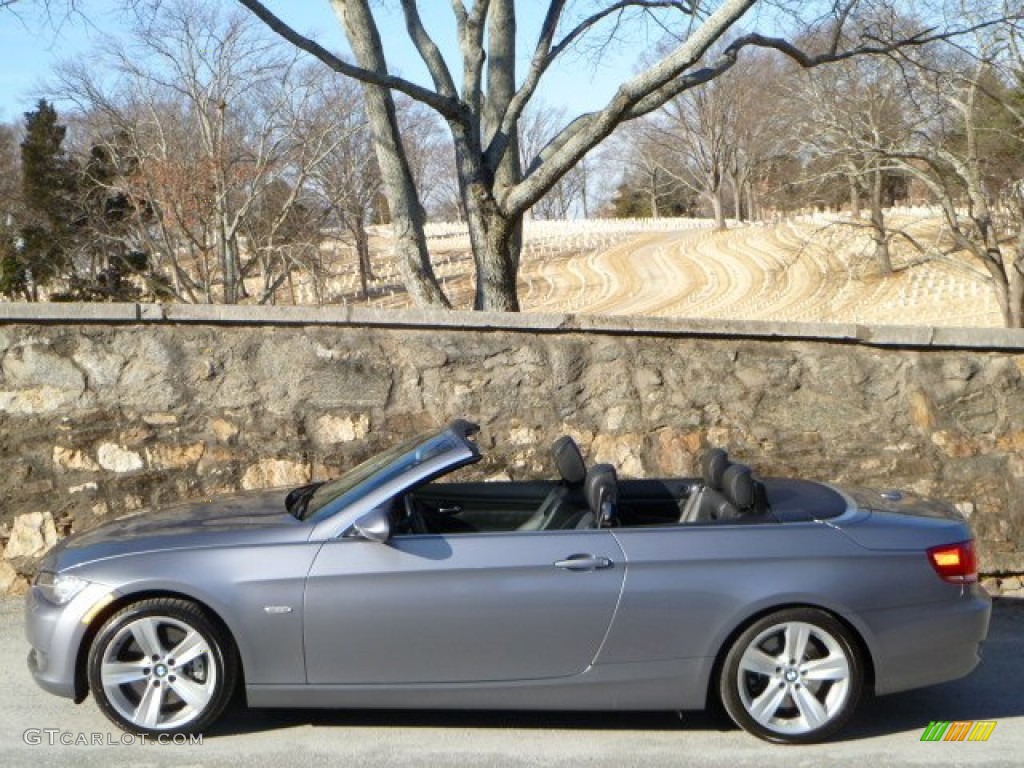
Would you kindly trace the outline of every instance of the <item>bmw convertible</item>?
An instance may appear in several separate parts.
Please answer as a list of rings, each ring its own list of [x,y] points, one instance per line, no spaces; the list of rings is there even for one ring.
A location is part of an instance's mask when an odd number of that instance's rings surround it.
[[[770,742],[812,742],[832,736],[848,720],[865,691],[887,694],[959,678],[977,666],[992,607],[978,581],[975,548],[968,524],[952,506],[897,491],[855,490],[799,479],[761,478],[719,449],[706,452],[699,478],[619,479],[612,465],[586,463],[573,439],[563,436],[552,446],[555,480],[467,483],[457,471],[481,458],[474,424],[460,420],[391,448],[332,480],[289,490],[263,491],[136,514],[66,538],[44,558],[27,599],[28,664],[41,688],[80,703],[90,691],[101,711],[120,727],[141,734],[201,732],[215,722],[240,686],[250,707],[628,710],[691,710],[720,705],[738,726]]]

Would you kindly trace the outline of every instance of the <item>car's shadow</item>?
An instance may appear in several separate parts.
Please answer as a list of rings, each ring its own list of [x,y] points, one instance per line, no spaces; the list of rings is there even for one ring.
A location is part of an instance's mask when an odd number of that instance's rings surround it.
[[[968,678],[928,688],[882,697],[865,696],[853,721],[841,731],[836,740],[859,740],[905,731],[923,730],[930,721],[996,720],[1024,716],[1024,696],[1019,695],[1024,678],[1019,662],[1024,652],[1024,599],[1003,598],[996,600],[989,637],[985,645],[982,664]],[[669,712],[432,711],[414,710],[324,710],[272,709],[250,710],[236,705],[205,735],[210,738],[308,725],[341,728],[374,727],[492,729],[639,730],[646,731],[691,730],[696,731],[733,729],[723,716],[714,712],[686,712],[682,716]]]

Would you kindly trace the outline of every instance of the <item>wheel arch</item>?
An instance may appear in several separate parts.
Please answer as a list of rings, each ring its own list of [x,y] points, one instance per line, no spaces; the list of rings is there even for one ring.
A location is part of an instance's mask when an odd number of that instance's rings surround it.
[[[227,640],[234,646],[236,659],[238,667],[236,681],[236,686],[244,692],[245,685],[244,662],[235,636],[230,627],[220,614],[206,602],[190,594],[170,589],[146,589],[119,596],[96,613],[88,625],[79,644],[75,665],[74,702],[81,703],[89,693],[88,676],[88,657],[93,643],[100,629],[110,617],[127,606],[149,599],[160,598],[168,598],[188,601],[197,605],[216,626]]]
[[[849,633],[855,644],[863,665],[864,678],[863,683],[868,690],[873,690],[875,682],[875,666],[870,647],[861,630],[847,615],[829,606],[805,600],[795,600],[765,606],[747,615],[733,626],[719,645],[708,678],[705,694],[707,707],[720,708],[719,685],[721,672],[728,652],[739,636],[754,623],[767,616],[784,610],[806,608],[822,611],[841,624]]]

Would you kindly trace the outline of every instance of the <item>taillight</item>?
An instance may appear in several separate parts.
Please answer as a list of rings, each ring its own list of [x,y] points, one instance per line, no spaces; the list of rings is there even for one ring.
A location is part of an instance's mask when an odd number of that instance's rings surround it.
[[[978,578],[976,549],[973,539],[955,544],[934,547],[927,550],[928,557],[934,569],[943,580],[950,583],[961,584],[976,582]]]

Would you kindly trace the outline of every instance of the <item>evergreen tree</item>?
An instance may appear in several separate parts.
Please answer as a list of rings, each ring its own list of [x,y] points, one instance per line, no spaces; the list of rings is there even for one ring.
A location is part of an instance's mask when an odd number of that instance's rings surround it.
[[[65,274],[70,265],[73,240],[75,175],[73,164],[62,149],[67,127],[59,124],[56,110],[46,100],[40,100],[35,111],[25,113],[25,137],[21,144],[22,204],[22,223],[15,238],[6,238],[0,250],[0,291],[7,295],[19,295],[33,301],[38,300],[40,287]]]

